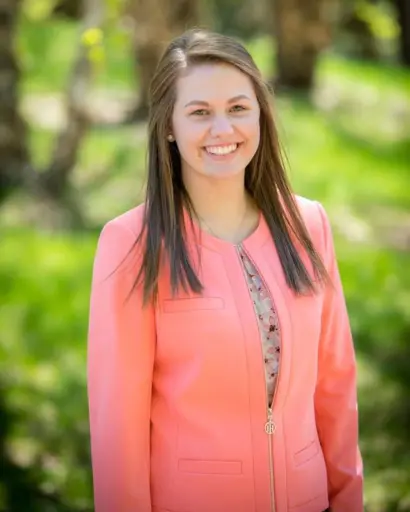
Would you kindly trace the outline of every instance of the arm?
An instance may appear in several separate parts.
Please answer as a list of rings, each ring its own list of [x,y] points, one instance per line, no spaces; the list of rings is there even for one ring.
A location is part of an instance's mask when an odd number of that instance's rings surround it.
[[[151,512],[150,489],[150,419],[151,394],[155,339],[155,327],[153,310],[150,306],[143,310],[141,291],[137,287],[130,298],[125,302],[136,275],[135,252],[116,270],[134,243],[136,236],[124,226],[112,220],[104,228],[100,236],[95,258],[91,292],[88,343],[88,390],[95,512]]]
[[[323,305],[318,367],[318,377],[315,398],[315,409],[319,436],[327,466],[330,508],[332,512],[363,512],[363,483],[362,462],[358,444],[358,418],[356,380],[356,363],[348,316],[336,259],[330,225],[323,207],[317,203],[323,228],[325,249],[323,259],[334,287],[327,286]]]

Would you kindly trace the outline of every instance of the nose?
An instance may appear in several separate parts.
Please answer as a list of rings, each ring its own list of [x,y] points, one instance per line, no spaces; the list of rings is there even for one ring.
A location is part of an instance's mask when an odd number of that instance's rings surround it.
[[[233,128],[231,123],[229,119],[228,120],[226,116],[216,116],[213,121],[211,129],[211,134],[214,138],[215,137],[233,134]]]

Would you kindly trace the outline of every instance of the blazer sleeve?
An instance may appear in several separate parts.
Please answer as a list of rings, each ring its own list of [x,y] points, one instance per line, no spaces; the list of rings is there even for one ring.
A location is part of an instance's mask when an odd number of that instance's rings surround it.
[[[325,459],[328,476],[328,488],[331,512],[363,512],[363,474],[362,461],[358,443],[358,420],[356,366],[354,349],[346,306],[336,259],[330,224],[323,207],[318,203],[325,248],[323,258],[333,286],[327,286],[323,304],[318,366],[318,377],[315,395],[315,408],[318,431]]]
[[[126,258],[137,237],[125,226],[115,220],[106,224],[100,235],[94,262],[90,303],[87,364],[87,377],[95,512],[151,512],[150,481],[150,411],[155,339],[155,320],[152,306],[143,309],[141,290],[137,287],[128,300],[129,292],[137,274],[138,261],[133,255]]]

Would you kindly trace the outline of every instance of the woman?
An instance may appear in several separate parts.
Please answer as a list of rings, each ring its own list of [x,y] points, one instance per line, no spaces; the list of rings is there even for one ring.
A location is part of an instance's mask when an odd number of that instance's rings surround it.
[[[333,512],[362,512],[362,470],[358,442],[355,357],[328,219],[321,204],[292,195],[283,167],[267,89],[250,55],[238,42],[220,35],[198,30],[187,32],[169,44],[152,80],[149,131],[148,183],[145,203],[107,223],[100,236],[94,266],[90,311],[88,375],[95,512],[320,512],[330,507]]]

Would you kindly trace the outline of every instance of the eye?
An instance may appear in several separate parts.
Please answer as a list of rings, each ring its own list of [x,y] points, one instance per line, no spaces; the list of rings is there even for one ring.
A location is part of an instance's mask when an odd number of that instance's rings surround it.
[[[191,113],[191,115],[199,116],[203,116],[207,114],[209,112],[205,109],[198,109]]]
[[[237,112],[245,111],[247,109],[241,105],[234,105],[231,109],[232,111]]]

